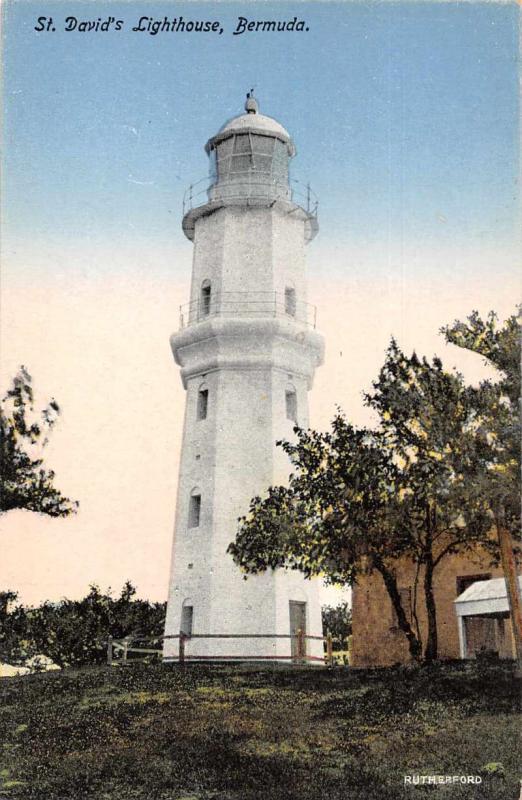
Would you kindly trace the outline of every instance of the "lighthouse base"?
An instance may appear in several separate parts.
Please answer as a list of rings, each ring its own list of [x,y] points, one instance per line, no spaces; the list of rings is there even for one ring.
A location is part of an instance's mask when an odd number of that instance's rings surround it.
[[[238,569],[234,581],[228,575],[227,590],[208,597],[198,591],[204,584],[173,588],[168,606],[163,656],[164,662],[240,663],[245,662],[263,664],[276,663],[324,665],[324,656],[321,611],[319,599],[319,580],[305,580],[300,574],[278,570],[249,578],[246,582]],[[180,648],[180,635],[183,639]]]

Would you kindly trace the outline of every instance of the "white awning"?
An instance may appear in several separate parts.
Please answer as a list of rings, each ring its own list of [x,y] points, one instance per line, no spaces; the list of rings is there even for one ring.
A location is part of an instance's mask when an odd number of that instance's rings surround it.
[[[509,610],[507,596],[505,578],[496,578],[483,581],[476,581],[465,590],[462,594],[458,596],[454,602],[457,616],[461,617],[488,614],[508,613]],[[518,579],[521,592],[522,590],[522,575]]]

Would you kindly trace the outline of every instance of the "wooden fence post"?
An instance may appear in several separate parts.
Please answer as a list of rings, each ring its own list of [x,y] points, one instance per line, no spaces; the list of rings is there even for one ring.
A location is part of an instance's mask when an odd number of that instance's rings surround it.
[[[108,637],[107,644],[107,664],[108,666],[112,666],[113,656],[113,638],[110,634]]]
[[[328,630],[326,639],[327,651],[327,662],[328,666],[333,666],[334,661],[333,660],[333,645],[332,634]]]
[[[179,662],[182,667],[185,663],[185,636],[183,632],[180,632],[179,639]]]
[[[129,640],[128,642],[128,637],[125,637],[123,641],[123,653],[122,660],[125,665],[127,662],[128,650]]]

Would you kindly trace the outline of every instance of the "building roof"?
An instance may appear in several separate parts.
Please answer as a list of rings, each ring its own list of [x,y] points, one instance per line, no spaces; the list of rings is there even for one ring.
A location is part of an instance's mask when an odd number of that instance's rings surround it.
[[[483,614],[506,613],[509,611],[507,596],[505,578],[498,578],[481,581],[477,581],[472,584],[460,595],[454,600],[456,612],[458,616],[474,616]],[[518,576],[519,585],[522,591],[522,576]]]

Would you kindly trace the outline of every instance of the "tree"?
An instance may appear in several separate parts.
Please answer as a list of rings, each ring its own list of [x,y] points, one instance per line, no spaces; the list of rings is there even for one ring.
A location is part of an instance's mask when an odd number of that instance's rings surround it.
[[[0,660],[7,660],[11,663],[21,664],[29,657],[36,654],[32,649],[28,637],[28,623],[25,610],[21,604],[15,604],[18,599],[18,593],[10,590],[0,592]]]
[[[322,617],[323,633],[330,632],[334,640],[337,640],[341,645],[341,649],[346,649],[342,647],[342,643],[347,641],[352,632],[352,614],[347,602],[343,602],[335,606],[326,605],[321,607]]]
[[[255,497],[251,502],[248,514],[240,519],[236,540],[229,547],[229,552],[246,573],[255,574],[269,568],[284,567],[301,571],[307,577],[322,575],[331,583],[350,585],[361,575],[373,569],[381,574],[396,612],[399,626],[407,638],[412,658],[418,660],[421,655],[421,644],[403,609],[394,572],[394,561],[404,554],[407,543],[402,528],[396,524],[399,471],[384,443],[382,434],[353,427],[340,411],[332,421],[331,430],[325,433],[295,428],[296,442],[277,442],[285,451],[296,471],[290,477],[289,486],[270,487],[265,498]]]
[[[490,312],[485,321],[475,310],[464,323],[458,320],[442,329],[448,342],[481,355],[486,363],[497,370],[498,381],[483,380],[478,388],[469,388],[470,399],[475,411],[476,446],[481,468],[476,473],[475,480],[490,509],[496,527],[498,544],[506,583],[508,599],[517,651],[518,669],[522,673],[522,603],[517,575],[514,540],[520,541],[521,407],[521,359],[520,326],[515,314],[508,318],[502,327],[498,327],[498,320],[495,312]]]
[[[54,517],[67,516],[77,511],[78,503],[63,496],[54,485],[55,472],[44,467],[42,453],[48,442],[50,433],[56,422],[61,410],[53,398],[38,415],[35,411],[31,376],[23,365],[13,380],[12,385],[0,402],[0,514],[13,509],[25,509]]]
[[[25,607],[20,604],[8,611],[8,603],[16,600],[16,593],[11,592],[0,595],[0,657],[11,663],[23,663],[32,656],[43,654],[62,667],[101,663],[106,659],[107,636],[119,639],[129,635],[149,637],[160,637],[163,631],[165,615],[165,603],[153,603],[135,598],[136,588],[128,581],[123,587],[118,597],[114,598],[109,590],[102,593],[97,585],[91,585],[86,596],[80,600],[64,599],[57,603],[46,602],[37,607]]]
[[[384,366],[366,401],[379,415],[381,432],[399,465],[402,497],[399,524],[406,529],[409,540],[407,555],[416,565],[415,587],[419,578],[421,568],[428,629],[424,658],[428,661],[437,658],[437,614],[433,588],[435,572],[446,556],[472,550],[479,544],[495,552],[489,533],[491,525],[488,506],[475,479],[480,463],[476,448],[475,407],[461,374],[446,371],[437,356],[430,362],[415,355],[407,358],[392,339]]]
[[[287,487],[270,487],[266,498],[253,498],[248,514],[240,519],[238,534],[228,550],[247,574],[281,566],[300,570],[307,576],[324,574],[334,583],[353,583],[360,575],[375,571],[380,573],[396,613],[398,626],[407,638],[412,659],[422,659],[422,645],[414,604],[411,622],[401,600],[396,575],[397,560],[404,558],[412,560],[417,570],[414,593],[422,570],[422,587],[428,619],[428,634],[423,656],[428,661],[437,657],[437,620],[433,586],[434,576],[442,561],[451,554],[466,551],[479,543],[492,546],[488,535],[490,524],[487,505],[468,477],[476,466],[469,394],[460,375],[446,372],[436,357],[432,362],[403,354],[393,339],[380,374],[365,402],[378,413],[379,423],[377,430],[355,429],[339,411],[332,423],[331,432],[295,429],[297,443],[280,442],[295,469]]]
[[[497,522],[508,528],[514,537],[520,538],[520,480],[521,458],[520,444],[521,432],[521,357],[520,328],[517,318],[514,314],[499,328],[496,313],[490,312],[485,321],[475,310],[465,322],[457,321],[442,330],[448,342],[481,355],[488,364],[496,369],[498,377],[497,381],[483,380],[478,387],[468,387],[469,403],[474,413],[475,443],[480,472],[477,476],[481,484],[481,491],[485,496]]]

